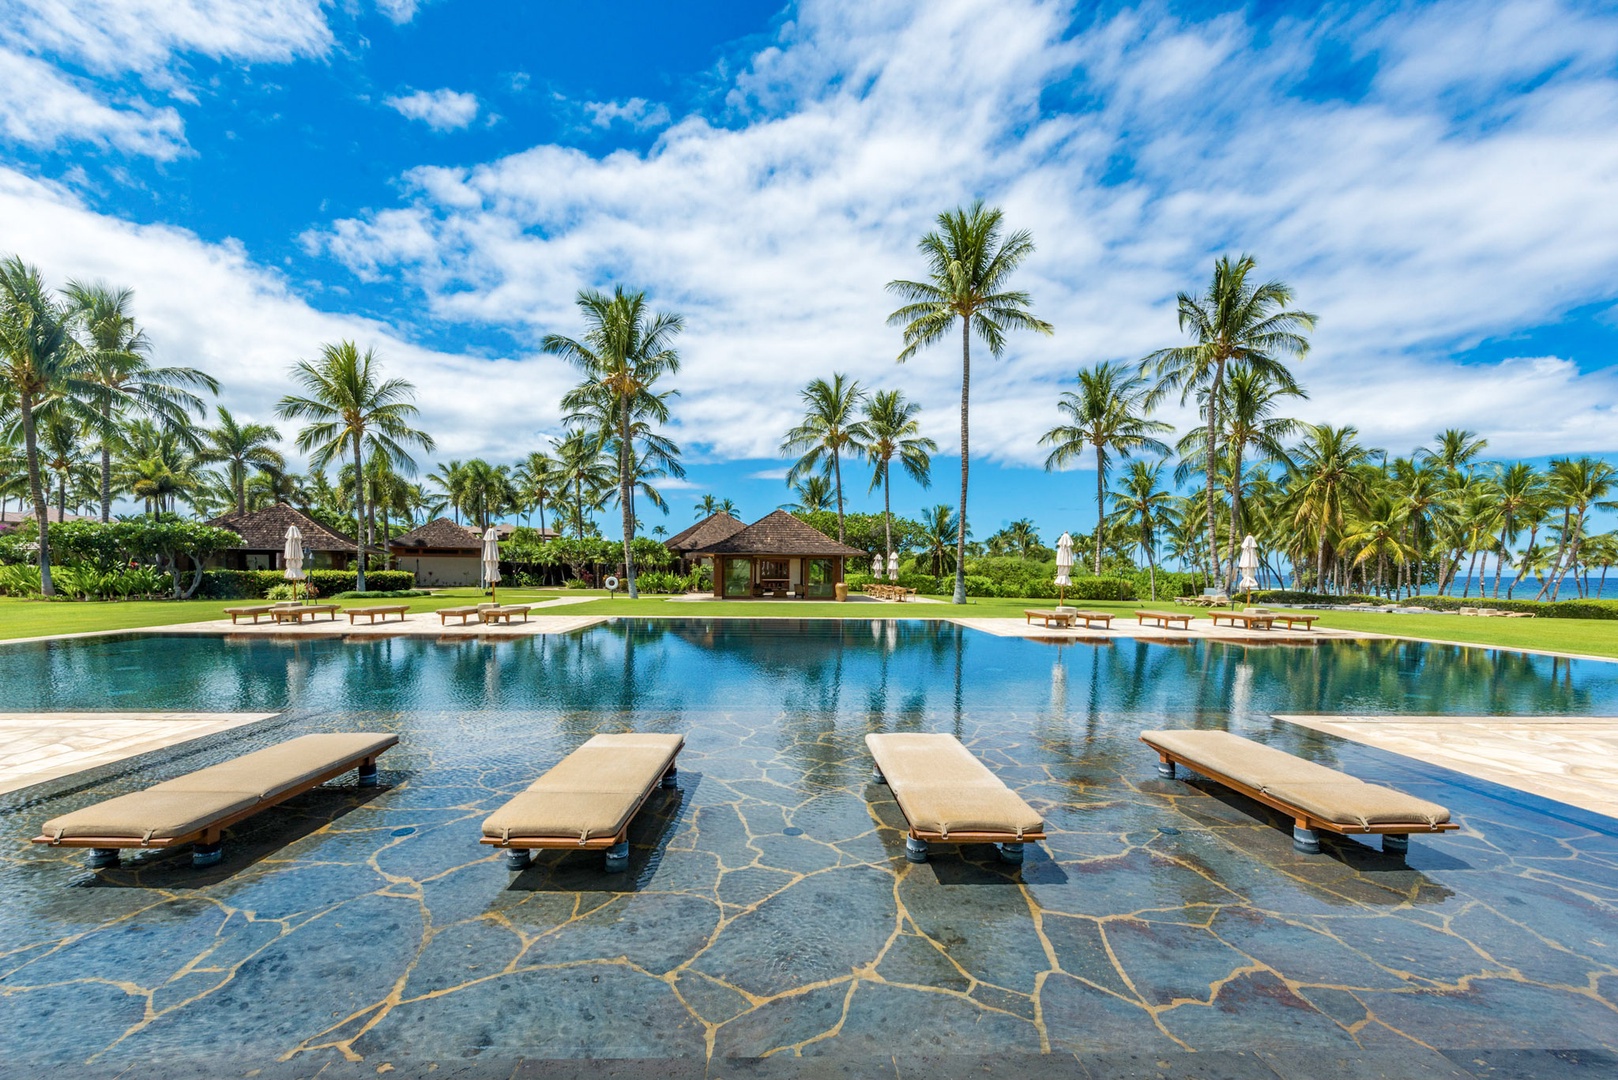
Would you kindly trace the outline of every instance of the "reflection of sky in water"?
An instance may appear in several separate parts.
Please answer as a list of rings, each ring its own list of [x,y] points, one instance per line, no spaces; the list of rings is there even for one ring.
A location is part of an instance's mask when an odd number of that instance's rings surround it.
[[[667,711],[795,711],[935,715],[961,710],[1009,710],[1055,714],[1228,712],[1243,717],[1275,712],[1344,711],[1477,714],[1618,712],[1618,669],[1609,664],[1413,643],[1329,642],[1307,647],[1163,646],[1121,640],[1105,645],[1054,645],[995,637],[933,622],[727,621],[690,620],[610,624],[577,634],[491,642],[395,638],[379,640],[135,637],[0,647],[0,709],[406,710],[475,709]]]

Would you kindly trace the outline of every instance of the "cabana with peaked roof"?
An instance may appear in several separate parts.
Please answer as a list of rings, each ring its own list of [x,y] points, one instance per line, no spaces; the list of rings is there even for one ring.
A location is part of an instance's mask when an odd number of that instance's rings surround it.
[[[745,524],[728,513],[720,511],[702,519],[686,529],[664,541],[664,546],[686,565],[700,561],[700,556],[696,555],[704,546],[720,542],[745,528]]]
[[[866,552],[827,537],[786,511],[779,510],[718,540],[705,541],[693,549],[690,555],[714,559],[714,595],[718,598],[733,599],[759,596],[830,599],[835,595],[835,585],[843,581],[846,558],[867,556]]]
[[[228,529],[240,535],[243,541],[240,547],[226,549],[206,562],[210,568],[236,570],[282,570],[287,527],[297,525],[310,558],[304,569],[349,569],[353,564],[356,541],[324,525],[307,514],[287,504],[277,504],[267,508],[242,514],[230,513],[208,521],[209,526]],[[381,554],[380,550],[373,548],[371,554]]]
[[[451,587],[476,586],[481,583],[481,535],[443,516],[390,540],[389,548],[398,568],[414,573],[416,583],[423,587]]]

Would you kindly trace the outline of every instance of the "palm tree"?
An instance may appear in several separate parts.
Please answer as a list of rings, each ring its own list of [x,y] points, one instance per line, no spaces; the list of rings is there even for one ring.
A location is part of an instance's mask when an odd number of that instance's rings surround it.
[[[47,505],[41,481],[36,411],[62,397],[86,397],[91,389],[84,380],[85,356],[71,335],[70,311],[50,295],[38,270],[11,256],[0,263],[0,384],[9,392],[21,423],[29,490],[39,534],[39,559],[42,595],[55,596],[50,569]]]
[[[1492,596],[1498,598],[1503,567],[1509,551],[1519,536],[1522,525],[1530,514],[1531,509],[1544,498],[1543,479],[1533,466],[1525,462],[1518,462],[1506,467],[1497,466],[1494,488],[1499,516],[1499,526],[1494,547],[1496,565]]]
[[[806,514],[832,510],[836,506],[830,479],[824,475],[809,475],[791,488],[798,501],[788,506],[793,513]]]
[[[719,502],[713,494],[709,493],[704,495],[695,506],[694,517],[699,519],[711,516],[719,511]]]
[[[1550,483],[1556,503],[1562,508],[1564,524],[1560,543],[1552,563],[1551,577],[1547,578],[1536,599],[1542,599],[1554,580],[1553,601],[1559,598],[1563,580],[1576,565],[1588,513],[1593,508],[1607,510],[1618,508],[1618,504],[1605,501],[1618,483],[1618,469],[1603,460],[1586,456],[1575,459],[1555,459],[1551,462]]]
[[[1420,448],[1415,452],[1418,456],[1448,472],[1460,472],[1470,474],[1474,461],[1488,445],[1487,439],[1477,437],[1476,432],[1452,428],[1437,434],[1434,448]]]
[[[246,513],[246,489],[250,469],[274,474],[286,471],[285,458],[272,445],[282,437],[277,429],[269,425],[250,423],[240,424],[225,407],[217,406],[219,426],[204,432],[198,460],[204,463],[222,463],[226,465],[228,478],[233,493],[237,515]]]
[[[218,394],[218,381],[199,370],[181,367],[153,368],[146,357],[151,345],[130,312],[134,293],[128,289],[115,289],[101,282],[85,283],[70,281],[64,290],[85,357],[84,380],[90,391],[83,403],[100,422],[101,521],[110,521],[112,444],[117,440],[117,421],[127,408],[175,429],[190,443],[191,415],[202,416],[206,406],[192,389],[203,389]]]
[[[1329,539],[1340,536],[1350,507],[1363,504],[1368,493],[1368,486],[1362,470],[1372,458],[1372,452],[1357,444],[1358,429],[1350,424],[1336,429],[1328,425],[1306,425],[1306,441],[1293,453],[1294,463],[1291,472],[1295,505],[1292,524],[1313,530],[1316,541],[1316,591],[1325,591],[1325,553]]]
[[[1161,488],[1162,464],[1137,460],[1133,461],[1118,488],[1111,493],[1112,515],[1121,527],[1129,531],[1148,562],[1151,599],[1155,601],[1155,571],[1157,536],[1160,529],[1172,528],[1175,496]]]
[[[1403,566],[1414,553],[1405,539],[1405,527],[1408,508],[1389,493],[1373,496],[1363,511],[1353,516],[1343,538],[1344,548],[1358,551],[1352,563],[1357,568],[1374,557],[1377,569],[1376,586],[1378,594],[1384,594],[1384,572],[1389,559],[1397,566]]]
[[[859,411],[867,397],[858,382],[849,380],[842,374],[834,374],[831,382],[818,378],[811,380],[799,394],[806,407],[802,421],[786,433],[778,449],[783,456],[800,455],[787,474],[787,484],[793,485],[810,472],[822,469],[832,480],[838,518],[838,541],[844,541],[844,501],[840,462],[844,454],[857,455],[864,453],[870,440],[868,424]]]
[[[1079,390],[1063,392],[1056,407],[1068,420],[1041,435],[1040,444],[1054,447],[1044,463],[1047,472],[1075,463],[1088,445],[1094,449],[1097,475],[1097,530],[1095,536],[1094,573],[1100,575],[1105,528],[1106,476],[1114,453],[1126,459],[1139,450],[1167,455],[1169,447],[1155,436],[1172,433],[1172,425],[1146,418],[1144,408],[1147,392],[1145,379],[1121,366],[1106,362],[1078,372]]]
[[[427,480],[436,485],[443,492],[445,504],[453,512],[455,522],[459,524],[463,504],[466,478],[465,463],[453,459],[439,465],[437,469],[428,475]]]
[[[939,504],[923,510],[921,540],[925,555],[931,558],[935,576],[941,576],[952,557],[961,558],[958,542],[960,532],[957,512],[946,504]]]
[[[576,302],[588,326],[582,341],[555,334],[545,336],[543,351],[569,359],[585,373],[585,382],[576,393],[573,405],[564,397],[564,407],[575,409],[590,397],[611,399],[602,424],[615,430],[626,578],[630,599],[638,598],[632,547],[634,537],[633,478],[634,439],[630,430],[637,419],[648,414],[662,424],[668,417],[664,396],[651,391],[661,377],[679,371],[679,355],[670,342],[683,330],[684,322],[678,314],[647,312],[644,292],[627,292],[619,285],[611,296],[594,290],[580,291]]]
[[[564,492],[571,489],[573,493],[576,536],[582,540],[585,530],[585,517],[587,494],[592,507],[599,504],[599,491],[611,483],[611,463],[602,452],[599,444],[588,430],[581,428],[568,430],[563,437],[551,439],[558,465],[557,478]]]
[[[299,361],[291,370],[292,377],[305,389],[306,396],[283,396],[276,409],[283,419],[309,421],[299,431],[296,444],[300,452],[309,453],[311,466],[319,470],[346,453],[351,455],[355,472],[362,472],[366,455],[381,455],[398,471],[413,473],[416,464],[404,447],[408,444],[429,451],[435,446],[430,435],[410,425],[419,411],[411,401],[415,386],[403,379],[381,379],[380,362],[371,348],[362,354],[351,340],[323,346],[319,362]],[[366,549],[371,539],[356,528],[357,589],[364,592]],[[366,521],[365,485],[356,485],[356,525]]]
[[[125,427],[120,440],[120,454],[114,464],[113,484],[116,490],[126,491],[143,501],[147,513],[154,516],[172,508],[181,497],[189,499],[203,486],[204,477],[196,472],[194,456],[189,453],[176,429],[143,418],[131,421]]]
[[[46,415],[40,436],[41,464],[53,474],[58,493],[58,521],[65,521],[69,484],[82,475],[90,460],[83,443],[83,430],[72,413],[59,409],[53,409]]]
[[[1205,459],[1208,544],[1215,576],[1221,570],[1213,508],[1226,368],[1242,363],[1280,389],[1299,391],[1285,358],[1306,356],[1310,345],[1303,332],[1314,329],[1314,315],[1289,308],[1294,294],[1287,284],[1275,280],[1254,287],[1247,278],[1256,267],[1256,259],[1245,254],[1234,262],[1227,256],[1217,260],[1208,292],[1197,296],[1181,293],[1177,296],[1179,328],[1197,339],[1193,345],[1160,349],[1141,360],[1142,371],[1151,370],[1157,382],[1146,404],[1151,407],[1168,394],[1178,392],[1182,404],[1196,396],[1202,399],[1206,432]]]
[[[916,415],[921,411],[918,404],[906,401],[901,391],[877,391],[866,403],[865,417],[868,439],[866,458],[873,466],[873,476],[868,492],[881,485],[884,492],[885,551],[891,556],[893,549],[892,537],[891,488],[892,463],[896,457],[904,471],[924,489],[929,488],[931,455],[939,449],[934,441],[921,435]]]
[[[962,353],[960,442],[961,474],[955,578],[953,603],[966,603],[964,574],[968,523],[970,344],[974,332],[996,359],[1003,354],[1008,331],[1022,329],[1050,335],[1054,328],[1031,315],[1029,295],[1005,288],[1012,274],[1035,250],[1031,234],[1023,229],[1002,237],[1003,213],[997,208],[986,208],[980,199],[969,208],[945,212],[937,218],[938,229],[924,235],[918,245],[927,263],[928,281],[894,280],[886,286],[906,302],[889,316],[888,324],[903,326],[904,346],[897,359],[902,363],[947,335],[959,317]]]
[[[557,478],[557,463],[551,456],[542,451],[533,451],[516,468],[514,478],[518,494],[524,506],[537,509],[539,516],[539,532],[542,537],[545,530],[545,505],[556,496],[559,485]]]

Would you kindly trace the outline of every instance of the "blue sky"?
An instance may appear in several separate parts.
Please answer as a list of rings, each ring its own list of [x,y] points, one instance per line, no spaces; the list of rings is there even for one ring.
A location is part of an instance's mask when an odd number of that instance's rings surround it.
[[[1370,443],[1405,453],[1449,425],[1480,430],[1503,458],[1613,452],[1618,291],[1618,17],[1608,6],[1510,0],[1425,4],[1208,6],[1002,2],[609,5],[187,0],[0,0],[0,243],[60,280],[101,277],[130,286],[163,361],[202,366],[225,381],[224,402],[240,415],[267,420],[289,364],[342,336],[371,344],[416,385],[443,456],[513,460],[560,430],[555,401],[572,374],[536,350],[544,332],[573,332],[575,291],[624,281],[689,320],[673,435],[687,448],[689,482],[670,491],[672,532],[706,490],[735,498],[749,516],[789,500],[773,451],[805,379],[839,370],[921,401],[929,434],[953,449],[959,356],[942,346],[899,368],[884,281],[919,272],[913,243],[937,212],[982,195],[1034,234],[1038,249],[1020,281],[1057,334],[1023,341],[974,368],[974,526],[979,536],[1026,514],[1048,534],[1092,524],[1093,473],[1044,474],[1037,440],[1078,367],[1178,342],[1172,296],[1202,285],[1217,254],[1250,250],[1320,318],[1302,418],[1358,425]],[[941,456],[932,492],[896,485],[900,512],[953,498],[955,460]],[[855,507],[876,508],[860,476],[849,484]]]

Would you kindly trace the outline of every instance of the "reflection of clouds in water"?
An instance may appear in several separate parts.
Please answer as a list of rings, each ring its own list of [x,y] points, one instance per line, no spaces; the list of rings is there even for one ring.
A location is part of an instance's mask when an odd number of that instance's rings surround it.
[[[1251,664],[1244,662],[1236,664],[1231,692],[1231,714],[1238,716],[1246,716],[1251,709],[1254,671]]]
[[[1051,667],[1051,684],[1050,707],[1053,717],[1060,717],[1065,715],[1067,711],[1067,674],[1065,664],[1059,648],[1056,660]]]

